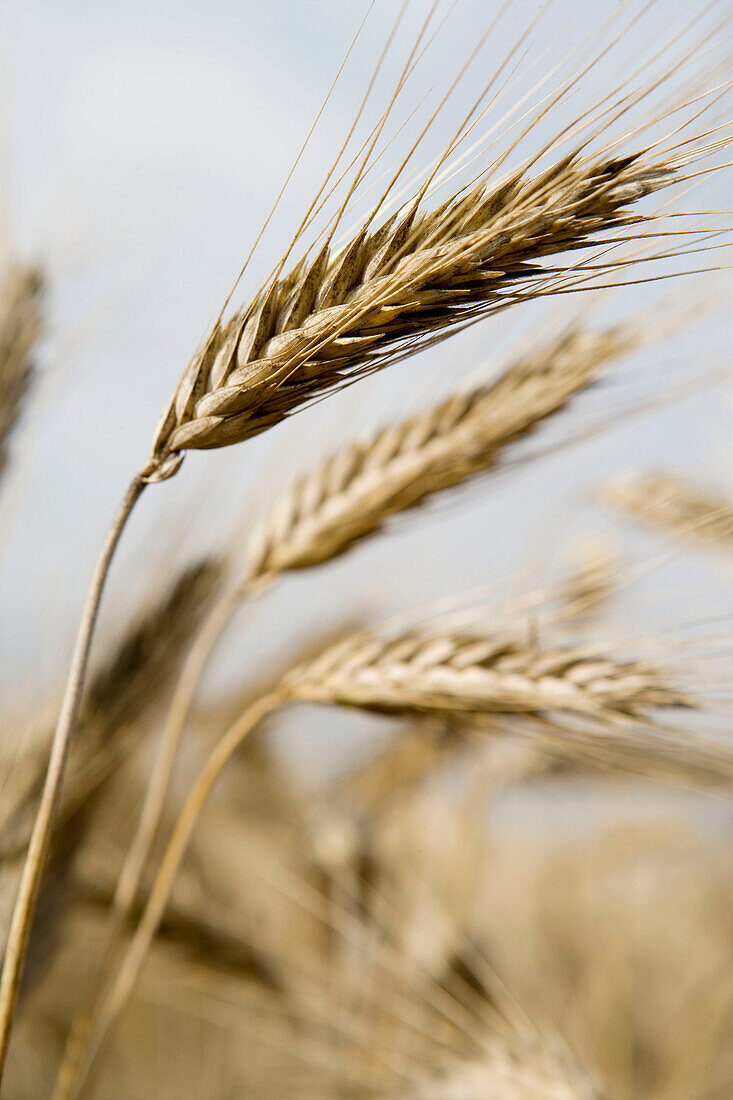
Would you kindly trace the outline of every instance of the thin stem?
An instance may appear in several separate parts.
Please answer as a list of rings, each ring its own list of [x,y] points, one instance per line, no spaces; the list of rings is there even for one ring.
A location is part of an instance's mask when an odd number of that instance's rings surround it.
[[[54,736],[41,800],[35,819],[11,921],[0,982],[0,1080],[4,1068],[35,908],[56,811],[68,752],[78,717],[93,633],[105,580],[119,539],[135,504],[147,485],[142,475],[136,475],[126,492],[104,542],[92,579],[78,631],[72,663]]]
[[[237,590],[229,589],[216,601],[188,653],[171,701],[152,774],[147,789],[136,832],[126,855],[117,884],[112,905],[112,918],[117,929],[123,926],[137,895],[143,869],[159,826],[178,750],[198,685],[217,641],[229,622],[239,601]]]
[[[218,641],[245,595],[260,589],[268,580],[262,577],[258,583],[227,588],[217,600],[203,623],[188,653],[172,696],[158,751],[146,792],[136,831],[126,854],[111,904],[109,938],[97,967],[98,977],[84,1007],[75,1014],[66,1041],[64,1054],[57,1077],[57,1089],[53,1100],[61,1100],[68,1082],[73,1082],[93,1025],[96,1007],[104,993],[106,975],[111,972],[115,955],[121,944],[126,924],[136,900],[145,865],[160,825],[178,751],[198,686]]]
[[[173,884],[200,813],[217,778],[242,741],[265,716],[287,700],[286,692],[275,690],[253,703],[227,731],[214,748],[197,778],[181,811],[162,859],[147,903],[89,1040],[75,1059],[74,1075],[64,1073],[64,1079],[58,1076],[53,1100],[67,1100],[78,1095],[117,1017],[131,994],[145,956],[156,933],[167,904]]]

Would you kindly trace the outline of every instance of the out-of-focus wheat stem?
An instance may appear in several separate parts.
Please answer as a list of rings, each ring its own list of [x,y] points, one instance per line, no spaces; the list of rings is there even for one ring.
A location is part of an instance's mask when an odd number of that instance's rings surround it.
[[[69,1100],[78,1094],[109,1031],[131,992],[142,964],[164,912],[172,886],[199,815],[217,778],[237,748],[257,724],[286,700],[284,691],[275,690],[259,699],[234,723],[217,744],[198,776],[178,818],[173,833],[167,846],[141,919],[99,1015],[94,1021],[88,1042],[67,1050],[66,1057],[60,1069],[52,1100]]]

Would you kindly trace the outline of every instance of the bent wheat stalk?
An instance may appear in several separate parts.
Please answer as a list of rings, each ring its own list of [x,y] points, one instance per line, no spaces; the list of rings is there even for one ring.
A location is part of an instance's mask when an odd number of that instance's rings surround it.
[[[0,984],[0,1076],[6,1059],[13,1017],[17,1001],[37,898],[53,827],[67,756],[80,707],[93,630],[108,569],[126,521],[146,484],[139,475],[131,483],[123,499],[103,545],[93,576],[78,632],[69,676],[54,737],[39,808],[36,815],[9,929]]]
[[[90,1039],[85,1033],[78,1036],[83,1049],[70,1049],[58,1075],[53,1095],[54,1100],[77,1095],[118,1014],[130,995],[144,958],[164,913],[170,891],[202,808],[218,776],[239,745],[261,720],[284,702],[287,696],[280,691],[275,691],[258,700],[234,723],[217,744],[201,772],[178,818],[169,843],[166,849],[148,901],[110,993],[94,1022]]]

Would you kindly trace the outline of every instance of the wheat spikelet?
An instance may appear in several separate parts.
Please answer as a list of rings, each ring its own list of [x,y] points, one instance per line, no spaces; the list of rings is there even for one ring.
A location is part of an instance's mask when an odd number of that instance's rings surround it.
[[[155,437],[150,477],[169,476],[177,467],[176,453],[192,448],[215,448],[247,439],[278,423],[303,404],[436,339],[453,328],[529,295],[552,276],[537,260],[601,242],[604,232],[645,220],[629,211],[635,202],[670,182],[674,174],[668,163],[646,163],[642,152],[614,160],[570,154],[532,180],[519,174],[498,185],[483,184],[425,214],[413,205],[371,234],[366,227],[332,259],[327,246],[298,264],[288,276],[276,280],[247,308],[224,324],[219,322],[185,372]]]
[[[355,542],[379,530],[391,516],[419,505],[429,496],[455,486],[496,465],[503,447],[533,430],[540,421],[561,410],[574,395],[594,381],[604,365],[630,351],[640,337],[629,328],[618,327],[595,333],[573,326],[547,344],[512,364],[498,380],[452,396],[425,412],[387,426],[370,439],[357,441],[329,458],[311,474],[300,477],[253,533],[248,550],[248,579],[322,563],[342,553]]]
[[[17,421],[23,400],[30,384],[33,369],[32,350],[40,335],[41,279],[37,270],[12,267],[5,273],[0,290],[0,479],[7,465],[9,436]]]
[[[712,495],[703,488],[679,477],[666,474],[649,474],[630,479],[607,487],[604,496],[608,502],[629,516],[683,540],[720,548],[728,552],[733,551],[733,505],[723,497]]]
[[[536,648],[498,636],[446,633],[414,633],[391,638],[366,632],[332,648],[310,665],[293,671],[285,680],[285,690],[295,698],[397,714],[408,712],[434,713],[545,714],[556,712],[594,717],[604,720],[643,716],[651,707],[674,708],[692,706],[692,699],[671,686],[657,668],[641,662],[616,660],[584,647]]]

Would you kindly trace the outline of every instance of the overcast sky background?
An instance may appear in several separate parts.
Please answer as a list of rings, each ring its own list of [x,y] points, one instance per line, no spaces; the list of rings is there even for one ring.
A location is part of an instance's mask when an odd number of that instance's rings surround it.
[[[50,315],[40,383],[15,443],[15,476],[0,498],[0,691],[19,704],[47,696],[66,667],[79,609],[101,538],[124,486],[147,455],[155,423],[184,365],[224,299],[367,7],[356,0],[207,0],[207,4],[88,0],[27,0],[2,5],[2,234],[16,255],[42,264],[49,284]],[[686,471],[722,487],[731,487],[730,387],[718,387],[483,485],[444,507],[430,509],[324,571],[288,581],[249,615],[218,668],[220,680],[264,670],[271,656],[337,616],[356,612],[376,618],[480,586],[505,591],[517,569],[532,584],[554,574],[576,541],[610,524],[592,500],[599,483],[612,474],[651,466]],[[496,364],[516,339],[539,338],[553,316],[574,306],[553,299],[552,308],[521,307],[446,346],[356,386],[259,439],[224,453],[191,454],[175,480],[148,491],[135,515],[112,573],[101,634],[111,636],[160,578],[197,553],[216,549],[232,530],[259,511],[300,465],[385,418],[423,407],[483,364]],[[346,130],[398,6],[377,1],[343,80],[240,294],[244,297],[277,256]],[[725,614],[730,573],[699,556],[672,564],[630,599],[643,624]],[[528,55],[515,76],[516,89],[526,88],[617,7],[614,3],[557,0],[527,41]],[[415,77],[411,104],[431,89],[434,104],[478,38],[492,8],[483,0],[462,0]],[[722,362],[730,345],[729,312],[719,311],[637,360],[633,371],[682,371]],[[501,58],[541,7],[532,0],[518,0],[488,43],[476,80]],[[644,308],[663,293],[675,308],[701,288],[697,279],[676,290],[670,284],[618,294],[606,307],[606,317]],[[688,0],[664,0],[632,36],[634,49],[691,15]],[[581,114],[622,70],[617,64],[585,82],[574,106]],[[713,179],[693,204],[721,210],[730,204],[723,181]],[[630,552],[654,557],[662,545],[640,534],[624,535]],[[459,107],[447,110],[426,150],[434,153],[459,117]],[[426,0],[413,0],[401,47],[427,12]],[[598,411],[615,398],[600,394],[582,408]]]

